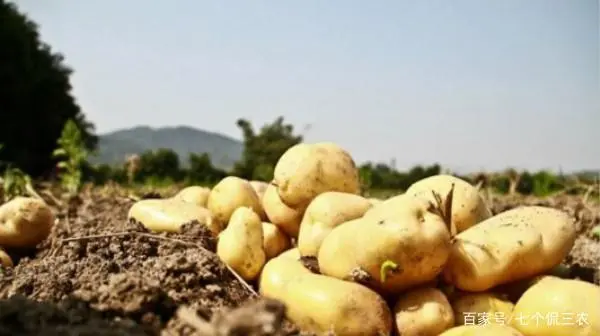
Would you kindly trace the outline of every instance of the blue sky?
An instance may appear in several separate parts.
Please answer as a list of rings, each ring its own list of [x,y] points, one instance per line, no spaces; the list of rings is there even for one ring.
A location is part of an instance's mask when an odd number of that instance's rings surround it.
[[[306,141],[334,141],[349,150],[357,161],[389,161],[395,157],[399,169],[434,161],[457,170],[502,169],[509,166],[536,169],[577,169],[600,168],[600,128],[599,9],[597,0],[541,0],[333,1],[306,0],[302,1],[144,1],[18,0],[14,1],[40,25],[42,38],[66,56],[66,63],[76,70],[72,78],[74,93],[88,117],[101,133],[137,125],[186,125],[241,138],[235,122],[241,116],[260,126],[282,115],[300,130],[309,125]]]

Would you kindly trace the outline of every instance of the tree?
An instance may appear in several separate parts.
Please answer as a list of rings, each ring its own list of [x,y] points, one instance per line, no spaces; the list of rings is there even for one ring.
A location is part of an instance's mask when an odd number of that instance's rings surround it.
[[[237,120],[237,125],[242,131],[244,141],[244,149],[242,155],[242,159],[236,163],[233,169],[233,174],[246,179],[269,181],[273,179],[273,170],[278,160],[285,151],[291,147],[303,141],[302,135],[295,135],[293,126],[290,124],[285,124],[283,117],[278,117],[274,122],[263,126],[257,134],[249,121],[242,119]]]
[[[197,184],[212,184],[222,179],[227,176],[226,172],[215,167],[212,163],[208,154],[204,153],[200,155],[191,153],[189,157],[189,161],[190,165],[188,172],[188,177],[191,182]]]
[[[161,148],[155,151],[146,151],[140,155],[139,166],[137,171],[135,180],[139,182],[144,182],[152,178],[162,180],[168,179],[176,181],[182,178],[182,172],[180,166],[180,161],[177,153],[170,149]]]
[[[53,52],[50,46],[40,41],[37,25],[20,12],[15,5],[5,0],[0,0],[0,89],[0,111],[2,118],[0,125],[0,143],[5,144],[0,156],[0,161],[7,161],[34,176],[38,176],[51,172],[55,164],[52,153],[66,121],[72,118],[82,132],[82,136],[87,148],[93,151],[97,142],[93,125],[87,121],[71,92],[70,76],[73,71],[63,64],[64,59],[61,54]]]

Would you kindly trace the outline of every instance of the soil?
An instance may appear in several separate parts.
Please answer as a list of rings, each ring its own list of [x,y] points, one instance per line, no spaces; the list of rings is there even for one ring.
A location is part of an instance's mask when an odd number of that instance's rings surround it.
[[[34,251],[8,251],[17,265],[12,269],[0,269],[0,335],[194,335],[300,335],[297,329],[283,318],[285,309],[280,303],[258,298],[224,266],[215,254],[215,240],[205,228],[190,222],[180,234],[150,234],[139,224],[127,221],[127,211],[134,202],[119,190],[94,189],[83,194],[65,210],[57,210],[57,220],[50,237]],[[572,276],[600,284],[600,242],[589,231],[600,222],[600,205],[584,205],[578,197],[562,196],[546,200],[520,197],[502,197],[489,200],[494,214],[524,204],[548,205],[566,210],[577,218],[578,239],[567,259]],[[161,197],[157,193],[146,197]]]
[[[254,303],[253,293],[232,275],[214,253],[216,246],[215,240],[205,228],[194,223],[187,224],[181,234],[149,234],[140,224],[127,221],[127,212],[134,201],[119,193],[95,193],[81,197],[66,211],[59,212],[51,236],[34,251],[8,251],[17,265],[13,269],[3,270],[0,276],[0,299],[0,335],[192,335],[197,328],[190,326],[190,315],[195,322],[217,318],[215,313],[226,307],[236,307],[246,302]],[[291,324],[275,319],[270,329],[284,329],[284,335],[298,334]],[[176,313],[180,305],[188,307],[188,321],[182,321]],[[240,327],[230,320],[227,329],[247,328],[248,322],[239,321]],[[253,313],[257,314],[256,305],[262,303],[261,309],[266,309],[263,301],[254,305]],[[280,310],[270,315],[284,314]],[[246,330],[241,335],[253,335]],[[264,332],[259,335],[269,335],[274,333]],[[237,335],[229,331],[226,335]]]

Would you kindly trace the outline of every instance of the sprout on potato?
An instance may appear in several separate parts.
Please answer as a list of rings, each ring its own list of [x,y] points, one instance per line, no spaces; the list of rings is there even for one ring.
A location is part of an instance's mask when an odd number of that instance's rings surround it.
[[[0,246],[6,247],[25,248],[34,247],[47,238],[54,224],[55,217],[52,211],[48,205],[40,199],[27,197],[17,197],[0,206]]]
[[[492,216],[492,213],[480,195],[479,190],[474,186],[464,180],[454,176],[441,174],[425,178],[414,183],[406,190],[406,194],[414,196],[422,197],[435,203],[435,195],[442,197],[442,201],[445,207],[447,202],[452,202],[451,223],[452,227],[455,228],[457,233],[461,232],[474,225]],[[453,189],[451,198],[444,197]]]

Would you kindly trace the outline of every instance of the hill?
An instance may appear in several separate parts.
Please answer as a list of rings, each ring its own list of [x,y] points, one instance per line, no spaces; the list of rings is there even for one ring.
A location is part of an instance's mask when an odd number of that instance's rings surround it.
[[[190,153],[208,153],[216,166],[222,168],[230,168],[241,157],[243,149],[243,143],[236,139],[215,133],[184,126],[153,128],[144,126],[110,132],[99,136],[98,153],[95,157],[91,158],[91,162],[99,164],[121,165],[127,155],[162,148],[168,148],[174,150],[179,156],[183,164],[187,165],[187,159]]]

